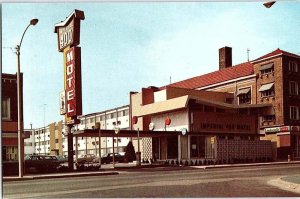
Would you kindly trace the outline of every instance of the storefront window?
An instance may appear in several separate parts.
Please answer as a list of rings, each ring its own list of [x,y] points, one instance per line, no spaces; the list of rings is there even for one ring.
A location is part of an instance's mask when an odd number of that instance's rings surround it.
[[[171,136],[167,137],[167,153],[168,159],[174,159],[178,158],[178,137],[176,136]]]
[[[205,136],[191,136],[191,158],[204,158],[205,156]]]
[[[17,151],[17,147],[13,146],[3,146],[2,149],[2,160],[5,161],[16,161],[18,160],[17,153],[18,149]]]

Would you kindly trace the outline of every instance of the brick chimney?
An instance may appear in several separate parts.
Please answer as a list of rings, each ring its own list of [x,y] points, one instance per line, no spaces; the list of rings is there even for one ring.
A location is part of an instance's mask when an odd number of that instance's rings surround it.
[[[230,47],[225,46],[225,47],[219,49],[219,70],[233,66],[232,65],[232,48]]]

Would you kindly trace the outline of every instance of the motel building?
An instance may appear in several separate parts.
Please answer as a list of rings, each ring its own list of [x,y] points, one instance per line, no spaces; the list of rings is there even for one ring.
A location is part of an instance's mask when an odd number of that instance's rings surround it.
[[[177,82],[160,88],[154,87],[143,88],[139,93],[131,92],[130,99],[131,117],[138,116],[138,122],[130,127],[134,130],[151,131],[157,133],[150,138],[142,138],[142,158],[148,158],[164,160],[176,160],[211,159],[226,162],[238,159],[250,160],[271,159],[287,159],[289,154],[293,158],[300,158],[300,121],[299,117],[300,99],[299,91],[300,75],[299,67],[300,63],[300,56],[278,49],[251,61],[232,66],[232,50],[229,46],[219,49],[219,70],[214,72]]]

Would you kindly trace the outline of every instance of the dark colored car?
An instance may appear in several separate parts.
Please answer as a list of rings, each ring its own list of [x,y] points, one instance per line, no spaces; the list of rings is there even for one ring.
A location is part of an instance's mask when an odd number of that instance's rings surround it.
[[[56,156],[46,155],[28,155],[30,156],[26,156],[24,160],[25,164],[25,172],[29,172],[28,173],[35,171],[42,172],[46,172],[53,171],[57,170],[57,169],[60,164],[60,163]]]
[[[56,156],[59,162],[62,163],[68,162],[68,156],[64,155],[62,156]]]
[[[105,163],[108,164],[112,162],[113,162],[113,153],[107,153],[109,154],[104,154],[101,158],[101,163]],[[124,162],[124,160],[125,156],[120,154],[121,153],[115,153],[115,158],[114,156],[115,162]],[[95,158],[94,162],[98,162],[99,161],[99,157]]]
[[[86,155],[81,155],[81,156],[77,158],[77,163],[81,164],[94,162],[95,156],[96,155],[90,154],[84,154]]]

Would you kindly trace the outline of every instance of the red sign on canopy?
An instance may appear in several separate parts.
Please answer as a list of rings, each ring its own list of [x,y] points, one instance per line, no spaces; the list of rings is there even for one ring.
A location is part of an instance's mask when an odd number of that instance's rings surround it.
[[[138,119],[137,116],[133,116],[132,119],[132,124],[137,124]]]
[[[171,120],[168,116],[165,120],[165,125],[170,125],[171,124]]]

